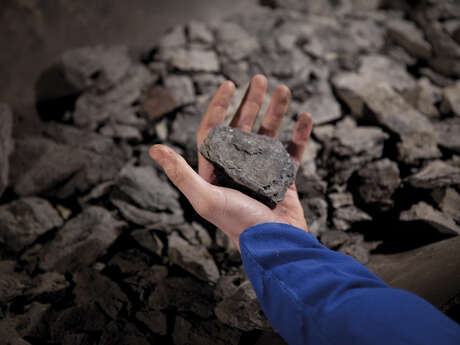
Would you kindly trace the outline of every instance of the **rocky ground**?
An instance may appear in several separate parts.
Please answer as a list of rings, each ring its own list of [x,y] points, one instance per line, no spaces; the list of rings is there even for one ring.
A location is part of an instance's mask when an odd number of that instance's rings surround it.
[[[460,234],[460,8],[452,1],[421,1],[413,8],[400,1],[262,1],[263,7],[216,23],[193,22],[170,29],[158,45],[139,58],[132,57],[124,46],[89,47],[66,52],[41,76],[36,85],[37,107],[43,123],[34,136],[12,130],[13,114],[8,105],[0,104],[0,320],[0,336],[8,344],[268,344],[282,343],[260,309],[237,252],[220,231],[199,218],[146,154],[152,143],[166,143],[182,153],[192,166],[196,166],[195,132],[210,97],[223,80],[232,79],[238,86],[234,109],[253,73],[264,73],[269,77],[270,87],[282,82],[290,87],[294,97],[280,137],[285,143],[300,110],[312,113],[315,127],[296,181],[311,233],[329,248],[351,255],[364,264],[371,262],[375,254],[400,253]],[[458,300],[446,295],[450,306],[456,307]]]

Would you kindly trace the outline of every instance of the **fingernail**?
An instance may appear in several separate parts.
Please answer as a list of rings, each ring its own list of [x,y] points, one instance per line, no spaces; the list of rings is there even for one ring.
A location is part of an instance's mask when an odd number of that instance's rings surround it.
[[[151,158],[153,159],[161,165],[164,159],[163,152],[164,151],[162,147],[162,146],[157,144],[152,146],[149,151]]]
[[[234,90],[235,88],[235,84],[231,81],[229,80],[225,82],[226,86],[229,90]]]

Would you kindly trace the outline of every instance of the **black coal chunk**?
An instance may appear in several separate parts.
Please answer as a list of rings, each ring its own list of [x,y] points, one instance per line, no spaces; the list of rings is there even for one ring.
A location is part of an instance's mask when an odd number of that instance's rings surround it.
[[[228,186],[242,191],[272,207],[284,199],[287,188],[294,182],[297,166],[278,139],[252,133],[245,132],[226,126],[216,126],[211,130],[200,148],[200,152],[216,167],[216,175],[222,185]]]

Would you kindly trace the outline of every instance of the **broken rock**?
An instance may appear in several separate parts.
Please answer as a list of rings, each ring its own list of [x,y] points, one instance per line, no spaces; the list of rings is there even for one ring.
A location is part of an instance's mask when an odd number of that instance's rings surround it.
[[[200,151],[217,169],[217,173],[225,184],[248,191],[253,196],[273,207],[278,202],[283,200],[287,189],[294,181],[297,168],[295,163],[291,158],[279,140],[265,136],[245,132],[225,126],[217,126],[212,129],[200,147]]]
[[[248,34],[245,30],[235,23],[227,22],[219,23],[216,27],[216,35],[217,49],[219,53],[234,61],[240,60],[250,55],[259,49],[259,44],[256,39]]]
[[[381,160],[369,163],[362,169],[358,169],[359,183],[359,194],[364,202],[379,211],[385,211],[392,207],[393,203],[392,195],[399,186],[401,181],[400,178],[398,165],[386,158]]]
[[[362,126],[357,126],[353,119],[348,117],[338,123],[333,127],[324,126],[317,128],[314,132],[322,142],[324,147],[323,153],[321,159],[322,166],[333,174],[332,179],[333,183],[341,184],[345,183],[355,171],[374,159],[380,158],[382,154],[384,142],[389,136],[378,127]]]
[[[301,200],[301,204],[304,211],[305,218],[307,221],[308,231],[315,236],[317,236],[321,233],[327,230],[327,217],[328,209],[326,201],[320,198],[306,198]]]
[[[168,242],[168,257],[171,263],[179,266],[203,281],[217,282],[219,275],[219,271],[210,253],[202,246],[194,246],[189,244],[176,233],[172,233],[169,237]]]
[[[198,321],[196,320],[188,320],[183,317],[178,315],[175,320],[174,330],[172,335],[175,345],[187,345],[191,344],[210,345],[236,345],[239,343],[241,332],[222,323],[217,320]]]
[[[273,328],[261,310],[255,293],[250,282],[245,280],[238,288],[233,295],[226,298],[217,305],[215,309],[215,314],[220,321],[232,327],[234,327],[244,331],[248,331],[253,329],[266,330],[272,330]]]
[[[438,141],[440,146],[453,151],[460,153],[460,117],[456,117],[450,118],[435,123],[435,127],[438,133]]]
[[[425,202],[420,202],[412,206],[410,210],[404,211],[400,214],[400,220],[407,221],[421,221],[426,223],[432,226],[442,233],[453,234],[460,234],[460,227],[456,225],[455,221],[450,217],[436,210]]]
[[[441,190],[433,191],[432,195],[438,204],[442,212],[446,215],[453,218],[456,222],[460,223],[460,194],[453,188],[446,188],[445,190]]]
[[[403,47],[410,53],[415,56],[425,59],[429,59],[431,55],[431,46],[424,38],[423,32],[415,26],[413,22],[398,18],[394,18],[387,22],[388,31],[389,37]]]
[[[15,251],[19,251],[31,244],[40,236],[52,229],[61,226],[63,222],[57,211],[52,206],[49,202],[43,199],[35,197],[28,197],[17,200],[5,205],[0,206],[0,242]]]
[[[177,107],[185,106],[194,102],[195,100],[195,90],[191,78],[187,76],[179,75],[171,75],[166,77],[164,81],[166,88],[170,91],[174,98]]]
[[[123,164],[123,156],[117,148],[112,148],[109,154],[99,154],[92,151],[74,146],[58,144],[53,141],[39,137],[31,137],[17,141],[17,149],[15,150],[13,163],[11,167],[12,171],[15,175],[13,180],[15,192],[22,197],[34,194],[43,194],[48,193],[60,199],[66,198],[77,192],[83,192],[100,183],[114,178]]]
[[[128,201],[134,205],[144,210],[155,212],[164,211],[172,212],[176,210],[180,210],[180,205],[178,201],[179,194],[168,182],[161,180],[156,171],[152,166],[142,166],[138,167],[129,165],[122,169],[116,181],[116,188],[113,193],[113,198]]]
[[[460,82],[456,82],[455,84],[444,88],[443,93],[443,101],[441,105],[441,109],[446,113],[451,112],[457,116],[460,116]]]
[[[150,296],[148,303],[149,307],[154,310],[161,310],[175,308],[182,313],[192,313],[202,318],[210,318],[213,314],[213,308],[215,304],[215,300],[212,287],[205,283],[190,277],[169,277],[159,282]]]
[[[114,218],[110,212],[98,206],[92,206],[85,209],[81,214],[67,222],[63,228],[59,231],[54,239],[44,245],[40,252],[40,267],[45,270],[55,270],[59,272],[73,271],[78,268],[87,266],[93,264],[117,238],[121,230],[126,224]]]
[[[408,183],[414,187],[424,189],[433,189],[437,188],[451,186],[460,185],[460,168],[450,165],[444,162],[439,160],[435,160],[430,162],[418,172],[412,175],[407,178]]]
[[[188,72],[218,72],[220,68],[219,61],[215,52],[211,50],[204,50],[195,48],[193,49],[184,49],[176,50],[166,57],[166,58],[173,67],[181,71]]]

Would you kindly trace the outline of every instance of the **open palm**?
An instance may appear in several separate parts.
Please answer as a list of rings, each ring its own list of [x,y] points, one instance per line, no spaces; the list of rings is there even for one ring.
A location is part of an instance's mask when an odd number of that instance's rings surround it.
[[[150,151],[151,156],[161,165],[170,179],[188,199],[198,214],[220,228],[239,247],[238,238],[243,231],[252,226],[267,222],[275,222],[286,223],[307,230],[307,225],[294,183],[286,192],[285,198],[272,209],[260,202],[236,190],[223,187],[217,185],[213,165],[209,162],[198,152],[198,175],[176,152],[164,145],[154,145]],[[260,109],[267,89],[267,79],[261,75],[256,75],[252,80],[244,97],[231,122],[231,126],[244,131],[251,131]],[[197,135],[197,146],[201,145],[210,130],[224,121],[235,87],[231,81],[224,82],[214,96],[201,122]],[[286,86],[280,85],[274,91],[266,114],[263,119],[259,133],[275,138],[278,134],[282,119],[286,113],[290,99],[290,91]],[[312,123],[311,115],[303,112],[299,117],[287,149],[292,158],[299,164],[311,133]]]

